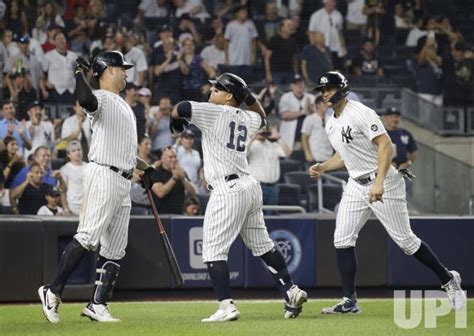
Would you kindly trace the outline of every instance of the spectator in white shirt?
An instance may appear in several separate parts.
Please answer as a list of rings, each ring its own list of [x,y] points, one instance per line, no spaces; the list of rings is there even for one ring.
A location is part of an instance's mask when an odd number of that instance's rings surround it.
[[[203,20],[210,17],[210,16],[201,0],[173,0],[173,4],[175,5],[176,9],[175,13],[175,17],[178,18],[187,13],[191,18],[195,18]]]
[[[75,62],[78,57],[76,53],[67,50],[66,39],[63,33],[60,32],[55,35],[54,39],[56,47],[57,48],[47,53],[46,53],[43,65],[43,69],[47,74],[47,79],[45,83],[47,90],[42,90],[42,94],[43,98],[53,102],[73,105],[75,100],[73,95],[75,88],[75,83],[74,72]]]
[[[256,63],[256,56],[257,40],[258,34],[254,22],[248,18],[248,12],[246,6],[238,6],[235,12],[235,19],[227,24],[224,35],[226,40],[225,53],[225,61],[226,65],[229,65],[229,71],[241,77],[246,80],[252,75],[252,67],[250,67]]]
[[[343,69],[343,58],[347,53],[342,35],[343,23],[343,18],[340,12],[336,8],[336,0],[324,0],[324,7],[312,14],[310,21],[308,31],[309,29],[310,34],[316,32],[322,32],[325,36],[326,45],[331,52],[333,59],[333,63],[336,69]]]
[[[171,112],[172,108],[171,102],[169,97],[161,97],[159,103],[159,107],[154,116],[148,120],[148,133],[152,140],[152,151],[156,152],[164,147],[173,145],[174,141],[171,133],[169,125]]]
[[[329,159],[333,154],[333,150],[329,142],[325,127],[325,122],[327,106],[320,95],[316,99],[316,111],[305,118],[302,128],[302,135],[301,139],[306,161],[312,164],[319,162],[323,162]]]
[[[185,171],[187,175],[193,184],[197,186],[199,185],[199,171],[202,165],[202,161],[200,155],[198,151],[192,148],[194,141],[194,134],[191,129],[186,129],[181,135],[179,139],[179,144],[176,151],[177,155],[178,162]]]
[[[131,82],[140,87],[144,85],[145,80],[145,76],[147,72],[148,68],[148,64],[145,55],[143,51],[137,47],[133,46],[132,40],[128,34],[117,32],[115,38],[116,46],[119,50],[121,47],[126,61],[134,65],[134,66],[126,71],[127,75],[127,82]]]
[[[86,114],[81,107],[77,100],[74,106],[74,110],[75,114],[65,119],[62,125],[61,134],[61,139],[69,142],[74,140],[78,141],[81,145],[84,157],[87,157],[89,147],[91,139],[91,130],[89,121],[86,116]]]
[[[277,183],[280,178],[280,164],[279,159],[283,157],[287,157],[291,151],[282,139],[275,128],[270,128],[270,132],[265,129],[259,130],[256,134],[255,138],[251,140],[248,146],[247,156],[249,167],[249,174],[259,181],[261,186],[264,205],[278,205],[279,189]]]
[[[78,141],[74,140],[67,145],[67,157],[69,162],[60,168],[60,172],[67,186],[67,192],[66,196],[69,207],[71,213],[77,216],[79,215],[81,205],[83,197],[82,181],[87,163],[83,162],[83,153],[81,147],[81,145]]]
[[[415,24],[409,32],[407,38],[405,45],[405,46],[410,47],[416,47],[419,39],[427,35],[427,31],[425,30],[424,29],[424,19],[420,17],[420,18],[417,19]]]
[[[56,190],[51,188],[52,189],[49,189],[44,193],[46,201],[46,205],[44,205],[38,210],[37,215],[44,216],[64,216],[64,212],[63,210],[58,204],[60,200],[60,192]]]
[[[34,101],[29,105],[28,112],[29,119],[26,123],[26,126],[31,137],[32,145],[31,150],[25,150],[25,158],[26,158],[35,151],[37,147],[43,146],[47,148],[52,152],[55,150],[55,132],[53,124],[49,121],[45,121],[43,112],[44,112],[42,103],[38,101]]]
[[[160,18],[168,16],[168,10],[166,6],[167,0],[142,0],[139,5],[138,9],[137,18],[137,22],[141,22],[141,19],[146,18]]]
[[[367,21],[367,16],[363,12],[363,8],[366,0],[348,0],[348,8],[346,18],[346,28],[349,30],[358,30],[364,32]]]
[[[298,75],[296,75],[290,86],[291,90],[281,96],[279,103],[279,113],[282,120],[280,127],[280,133],[282,138],[291,150],[300,149],[301,145],[300,141],[301,137],[301,129],[305,116],[311,114],[314,109],[315,96],[306,92],[306,87],[303,78]]]
[[[212,44],[204,48],[201,52],[201,56],[206,63],[213,68],[216,73],[219,65],[225,64],[225,39],[223,34],[216,34],[212,40]]]

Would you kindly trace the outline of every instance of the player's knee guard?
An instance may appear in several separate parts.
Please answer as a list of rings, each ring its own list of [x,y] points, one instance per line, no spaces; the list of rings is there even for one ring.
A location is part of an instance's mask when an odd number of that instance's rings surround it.
[[[117,261],[110,260],[100,257],[98,263],[96,271],[97,273],[97,277],[95,283],[96,287],[95,288],[93,299],[93,303],[98,304],[104,304],[110,295],[112,291],[119,274],[120,266]]]

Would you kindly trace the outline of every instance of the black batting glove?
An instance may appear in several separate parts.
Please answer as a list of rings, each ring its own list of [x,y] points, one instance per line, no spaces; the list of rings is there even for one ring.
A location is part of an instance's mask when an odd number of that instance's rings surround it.
[[[407,168],[402,168],[404,169],[399,169],[399,173],[402,177],[408,179],[406,180],[412,181],[412,179],[416,177],[411,170]]]
[[[178,119],[170,118],[170,130],[172,134],[178,134],[183,132],[189,124],[187,120],[183,119]]]
[[[152,167],[148,167],[144,172],[144,173],[140,178],[140,182],[141,186],[145,189],[145,193],[152,188],[154,182],[153,181],[152,176],[155,171],[156,170]]]
[[[81,56],[80,56],[76,59],[75,68],[75,73],[79,72],[80,71],[84,73],[85,75],[91,68],[91,66],[87,59]]]

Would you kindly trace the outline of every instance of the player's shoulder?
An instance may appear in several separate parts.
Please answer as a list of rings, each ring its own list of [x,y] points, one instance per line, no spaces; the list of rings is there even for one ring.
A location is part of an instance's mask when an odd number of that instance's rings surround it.
[[[350,116],[354,118],[361,118],[365,119],[371,117],[378,117],[377,113],[374,110],[360,102],[353,100],[348,100],[347,109],[349,113]]]
[[[222,105],[212,104],[214,103],[204,102],[188,101],[191,105],[193,112],[197,111],[204,112],[222,112],[226,111],[226,106]]]

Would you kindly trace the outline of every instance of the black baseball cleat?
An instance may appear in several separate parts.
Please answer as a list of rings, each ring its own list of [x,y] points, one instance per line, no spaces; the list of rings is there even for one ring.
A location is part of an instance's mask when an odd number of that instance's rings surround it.
[[[357,303],[357,299],[351,299],[346,297],[342,297],[344,298],[338,303],[332,307],[327,308],[323,308],[322,311],[323,314],[350,314],[348,313],[356,314],[360,314],[361,311]]]

